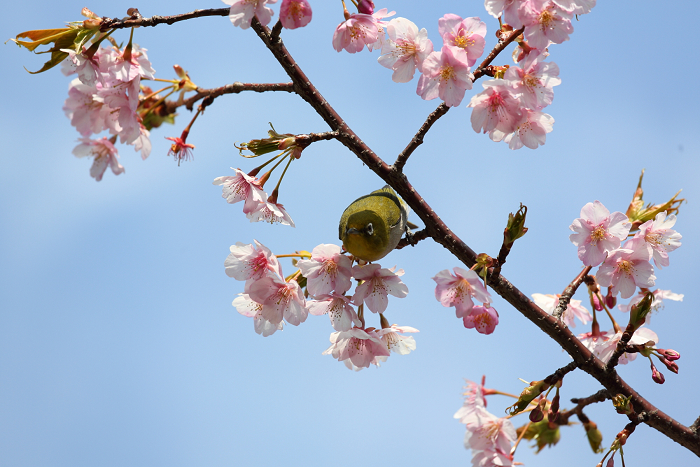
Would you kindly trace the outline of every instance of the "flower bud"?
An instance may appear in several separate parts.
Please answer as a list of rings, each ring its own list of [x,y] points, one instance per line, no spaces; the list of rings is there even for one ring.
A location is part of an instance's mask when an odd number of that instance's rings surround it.
[[[529,420],[534,423],[541,422],[544,418],[544,413],[538,405],[537,407],[530,412],[529,416]]]
[[[612,287],[608,287],[608,290],[605,299],[606,306],[610,309],[614,308],[617,300],[615,295],[612,292]]]
[[[558,387],[556,393],[552,401],[547,415],[548,421],[552,422],[556,422],[559,414],[560,402],[560,397]]]
[[[612,398],[613,405],[618,413],[626,415],[630,415],[635,412],[633,407],[631,403],[632,396],[626,397],[622,394],[618,394]]]
[[[358,11],[359,13],[371,15],[374,13],[374,4],[372,0],[360,0],[357,5]]]
[[[676,193],[670,200],[662,204],[656,205],[649,203],[646,207],[643,198],[642,181],[644,174],[644,170],[642,170],[636,191],[626,213],[632,225],[631,232],[638,230],[640,225],[647,221],[655,218],[657,214],[664,211],[667,213],[678,213],[680,204],[686,199],[676,199],[680,192]]]
[[[507,225],[504,231],[504,244],[506,245],[514,243],[514,241],[523,236],[528,232],[528,228],[524,226],[527,212],[527,207],[521,204],[519,209],[515,214],[509,213]]]
[[[680,359],[680,354],[674,350],[670,349],[657,349],[657,351],[663,355],[666,359],[670,361],[674,361]]]
[[[591,294],[591,306],[597,311],[602,311],[603,307],[599,298],[599,294]]]
[[[615,455],[611,456],[609,460],[607,461],[606,466],[607,467],[614,467],[614,456]]]
[[[630,316],[629,323],[635,330],[639,328],[645,322],[647,314],[651,311],[651,306],[654,300],[654,296],[652,292],[647,291],[644,296],[637,304],[633,305],[630,311]]]
[[[508,408],[507,411],[511,416],[521,412],[527,408],[532,400],[533,400],[550,387],[543,381],[535,381],[522,391],[517,402]]]
[[[671,371],[676,374],[678,374],[679,367],[678,366],[675,362],[671,361],[668,360],[664,358],[660,358],[660,361]]]
[[[586,431],[586,436],[592,449],[594,453],[601,453],[603,450],[601,446],[603,438],[602,434],[595,423],[590,421],[583,424],[584,428]]]
[[[663,374],[660,372],[658,370],[654,365],[652,362],[651,366],[652,374],[652,380],[658,384],[662,384],[665,382],[665,378]]]

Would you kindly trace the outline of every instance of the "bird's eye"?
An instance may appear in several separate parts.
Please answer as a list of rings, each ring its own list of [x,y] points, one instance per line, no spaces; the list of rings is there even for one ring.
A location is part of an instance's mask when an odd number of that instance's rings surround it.
[[[371,236],[374,232],[372,223],[370,223],[366,226],[365,230],[367,234]]]

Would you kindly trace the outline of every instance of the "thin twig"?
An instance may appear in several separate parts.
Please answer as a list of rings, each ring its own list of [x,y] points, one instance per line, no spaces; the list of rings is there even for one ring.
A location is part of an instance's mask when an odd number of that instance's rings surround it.
[[[558,369],[553,373],[545,378],[543,381],[547,384],[551,386],[562,380],[565,375],[574,370],[579,366],[576,362],[571,362],[563,367]]]
[[[401,173],[408,159],[412,153],[419,145],[423,143],[423,138],[437,120],[448,112],[450,108],[443,102],[431,113],[408,145],[398,156],[393,165],[393,169]]]
[[[576,414],[579,419],[582,423],[588,423],[589,421],[588,417],[583,412],[583,408],[594,403],[602,402],[610,398],[610,392],[606,389],[602,389],[592,395],[584,398],[572,398],[571,402],[577,405],[573,408],[562,412],[559,416],[558,423],[561,425],[566,425],[569,419],[572,415]]]
[[[401,249],[409,245],[413,246],[420,241],[430,237],[427,229],[422,229],[422,230],[412,233],[410,241],[405,237],[401,239],[395,249]]]
[[[162,24],[166,24],[171,25],[178,22],[195,18],[213,16],[228,16],[231,8],[227,8],[197,10],[187,13],[168,16],[159,16],[155,15],[148,18],[144,18],[139,15],[122,19],[114,18],[110,18],[102,17],[103,21],[100,27],[100,31],[104,32],[110,29],[118,29],[134,27],[153,27]]]
[[[165,103],[168,115],[174,113],[177,108],[183,106],[192,112],[194,104],[198,101],[207,97],[215,98],[225,94],[237,94],[246,91],[251,91],[260,93],[265,92],[276,92],[281,91],[290,93],[294,92],[294,87],[293,83],[246,83],[237,82],[225,85],[217,88],[209,89],[198,89],[197,93],[184,100],[180,103],[176,101],[168,101]]]
[[[553,316],[558,319],[561,319],[562,314],[566,309],[577,289],[581,284],[584,280],[585,276],[589,273],[593,266],[586,266],[577,276],[565,289],[559,298],[559,303],[553,313]]]

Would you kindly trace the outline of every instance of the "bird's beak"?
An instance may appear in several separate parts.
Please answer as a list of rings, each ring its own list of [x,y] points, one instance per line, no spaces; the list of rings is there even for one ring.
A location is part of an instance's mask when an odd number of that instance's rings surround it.
[[[352,228],[346,228],[346,234],[360,234],[360,231],[358,229],[350,227]]]

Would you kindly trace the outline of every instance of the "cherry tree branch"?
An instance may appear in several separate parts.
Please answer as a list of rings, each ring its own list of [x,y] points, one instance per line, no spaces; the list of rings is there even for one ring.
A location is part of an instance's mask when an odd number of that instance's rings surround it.
[[[188,110],[192,111],[195,103],[200,100],[208,97],[215,98],[225,94],[237,94],[246,91],[251,91],[260,93],[265,92],[271,92],[280,91],[294,93],[294,88],[293,83],[246,83],[237,82],[225,85],[217,88],[209,89],[198,89],[197,93],[181,102],[177,101],[167,101],[165,104],[168,115],[174,113],[177,108],[184,105]]]
[[[427,229],[422,229],[422,230],[415,232],[411,235],[410,241],[405,237],[401,239],[395,249],[401,249],[409,245],[413,246],[420,241],[430,237]]]
[[[628,324],[620,339],[617,344],[616,347],[607,364],[607,368],[610,369],[614,368],[618,363],[621,356],[626,352],[626,348],[633,335],[636,330],[632,324]]]
[[[476,263],[476,253],[453,232],[446,225],[413,187],[402,172],[387,164],[360,139],[330,105],[294,61],[281,40],[273,42],[269,30],[254,18],[252,27],[274,56],[293,82],[295,91],[324,119],[331,129],[339,133],[338,140],[397,192],[423,221],[426,233],[435,241],[443,246],[469,268]],[[696,454],[700,457],[700,437],[694,432],[657,408],[634,390],[614,370],[608,371],[604,363],[593,355],[560,320],[548,314],[537,306],[503,276],[490,274],[487,281],[495,291],[556,342],[571,356],[579,367],[597,380],[612,393],[631,396],[637,413],[647,412],[648,416],[646,423]],[[486,65],[498,54],[493,51],[485,61]],[[514,41],[517,31],[507,38]],[[499,52],[507,45],[505,40]]]
[[[519,36],[523,33],[525,28],[524,27],[517,30],[511,32],[511,33],[508,37],[497,44],[477,68],[474,72],[474,82],[486,73],[485,70],[500,53],[511,43]]]
[[[565,375],[574,370],[578,367],[578,364],[574,361],[561,368],[558,369],[553,373],[545,378],[543,381],[550,386],[555,384],[561,380]]]

